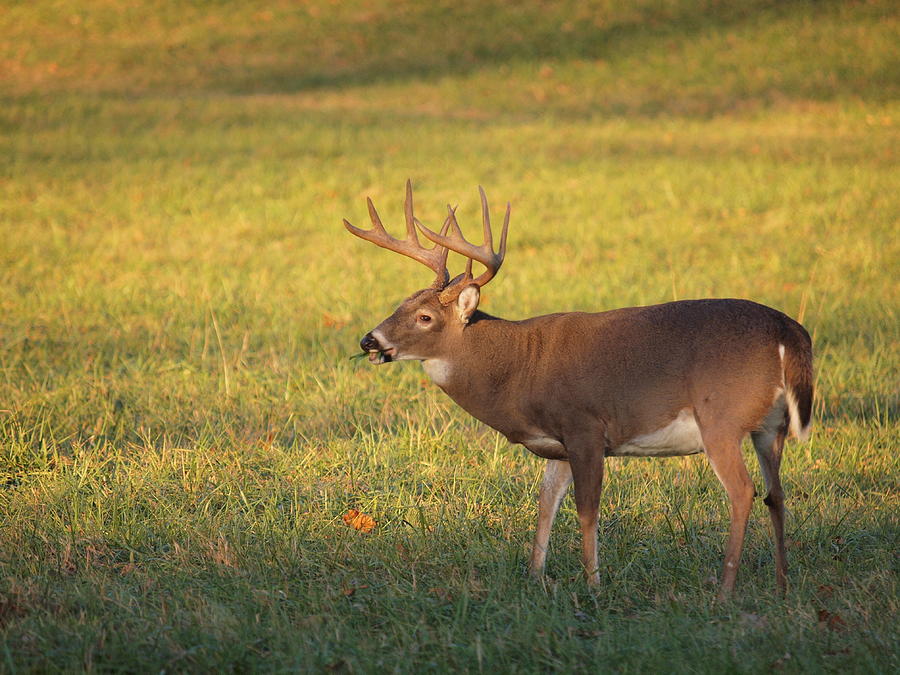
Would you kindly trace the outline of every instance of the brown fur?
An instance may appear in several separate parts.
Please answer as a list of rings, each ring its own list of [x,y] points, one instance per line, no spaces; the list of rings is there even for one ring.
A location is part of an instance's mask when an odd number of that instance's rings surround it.
[[[465,312],[455,305],[443,306],[436,290],[426,289],[413,295],[376,329],[402,358],[407,355],[423,360],[440,359],[447,364],[447,377],[438,385],[470,414],[551,462],[541,495],[541,512],[531,565],[538,574],[542,568],[549,531],[561,494],[574,479],[576,504],[584,536],[584,562],[591,581],[596,582],[596,528],[604,457],[632,439],[653,433],[669,425],[684,410],[691,411],[702,436],[703,448],[732,501],[732,523],[720,595],[724,598],[733,586],[751,502],[755,492],[740,453],[741,438],[767,424],[779,391],[787,387],[795,392],[804,428],[809,422],[812,387],[811,341],[803,327],[779,311],[746,300],[720,299],[683,301],[595,313],[563,313],[510,322],[478,311]],[[776,531],[777,580],[783,586],[786,569],[783,546],[783,499],[777,473],[787,422],[787,411],[779,419],[776,448],[763,448],[760,460],[769,474],[774,473],[777,489],[767,497]],[[426,326],[418,320],[424,312],[432,318]],[[778,346],[785,345],[783,366]],[[560,461],[570,464],[568,469],[556,468]]]
[[[473,416],[548,460],[539,498],[539,515],[531,561],[532,574],[542,574],[551,527],[565,490],[573,483],[576,508],[581,526],[583,563],[590,583],[598,583],[597,560],[598,511],[606,455],[666,456],[704,451],[731,503],[731,522],[719,595],[726,598],[734,586],[747,522],[755,491],[740,450],[741,440],[750,432],[768,490],[766,498],[775,534],[776,581],[784,590],[787,570],[783,533],[784,498],[779,471],[784,441],[790,428],[803,437],[810,426],[813,390],[811,338],[800,324],[774,309],[745,300],[721,299],[693,300],[601,312],[553,314],[520,321],[506,321],[477,311],[480,288],[495,275],[504,259],[510,210],[508,204],[498,254],[493,251],[487,199],[480,187],[485,244],[477,247],[464,240],[452,207],[440,233],[431,232],[414,218],[411,183],[407,180],[405,210],[407,238],[399,241],[387,234],[370,199],[368,205],[373,229],[361,230],[344,221],[350,233],[423,263],[437,273],[434,285],[413,295],[359,343],[375,363],[401,359],[419,359],[441,388]],[[448,249],[468,257],[466,273],[450,282],[446,267]],[[430,250],[419,245],[416,229],[437,245]],[[470,272],[473,259],[487,268],[476,280]]]

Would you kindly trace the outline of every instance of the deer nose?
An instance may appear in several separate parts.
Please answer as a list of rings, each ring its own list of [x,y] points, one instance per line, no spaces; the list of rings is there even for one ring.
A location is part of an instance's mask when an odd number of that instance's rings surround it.
[[[366,352],[373,351],[380,351],[380,346],[377,339],[371,334],[373,333],[369,333],[364,336],[360,342],[360,346],[362,351]]]

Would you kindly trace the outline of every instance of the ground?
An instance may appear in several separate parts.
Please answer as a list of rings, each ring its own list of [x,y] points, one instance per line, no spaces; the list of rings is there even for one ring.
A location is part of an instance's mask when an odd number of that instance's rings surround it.
[[[898,425],[900,22],[892,2],[639,1],[622,8],[608,2],[219,2],[180,4],[140,1],[3,3],[0,21],[0,671],[371,670],[897,671]],[[508,260],[484,293],[485,310],[511,319],[560,310],[594,310],[692,297],[745,297],[776,307],[803,322],[815,340],[817,392],[812,440],[787,446],[783,474],[787,493],[790,589],[784,600],[775,591],[769,522],[760,499],[754,507],[734,602],[713,604],[728,520],[726,496],[702,456],[661,460],[611,460],[601,510],[601,587],[587,589],[580,572],[577,518],[566,500],[552,536],[547,579],[539,584],[524,577],[542,462],[460,412],[412,362],[374,368],[354,356],[359,339],[432,273],[346,234],[341,218],[364,226],[369,194],[390,228],[400,231],[405,179],[415,183],[417,215],[433,226],[454,203],[465,231],[478,232],[478,184],[497,208],[512,202]],[[745,455],[762,492],[750,445]]]

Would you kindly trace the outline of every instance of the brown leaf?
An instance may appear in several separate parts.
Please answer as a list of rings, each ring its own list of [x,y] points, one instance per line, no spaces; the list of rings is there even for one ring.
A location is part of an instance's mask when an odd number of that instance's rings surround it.
[[[818,586],[817,590],[817,594],[820,598],[824,599],[828,599],[832,597],[834,592],[834,588],[830,585],[823,584]]]
[[[346,587],[346,586],[342,588],[342,594],[347,597],[354,595],[357,590],[363,590],[369,588],[369,586],[365,584],[353,587]]]
[[[847,628],[847,624],[838,614],[830,612],[824,609],[819,610],[817,615],[820,626],[826,627],[830,630],[835,631],[842,631]]]
[[[362,513],[356,509],[350,509],[341,517],[346,525],[362,533],[369,533],[375,528],[376,522],[372,517],[366,514]]]
[[[400,557],[405,561],[408,561],[410,558],[410,553],[408,549],[402,542],[398,542],[395,546],[395,549]]]

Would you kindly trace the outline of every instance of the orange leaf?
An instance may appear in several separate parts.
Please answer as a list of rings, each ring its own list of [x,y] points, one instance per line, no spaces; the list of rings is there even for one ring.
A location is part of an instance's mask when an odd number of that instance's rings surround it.
[[[356,509],[350,509],[341,517],[346,525],[358,531],[365,533],[371,532],[376,527],[376,521],[370,516],[360,512]]]
[[[328,312],[323,312],[322,319],[324,326],[329,328],[340,329],[344,327],[349,321],[349,316],[332,314]]]

